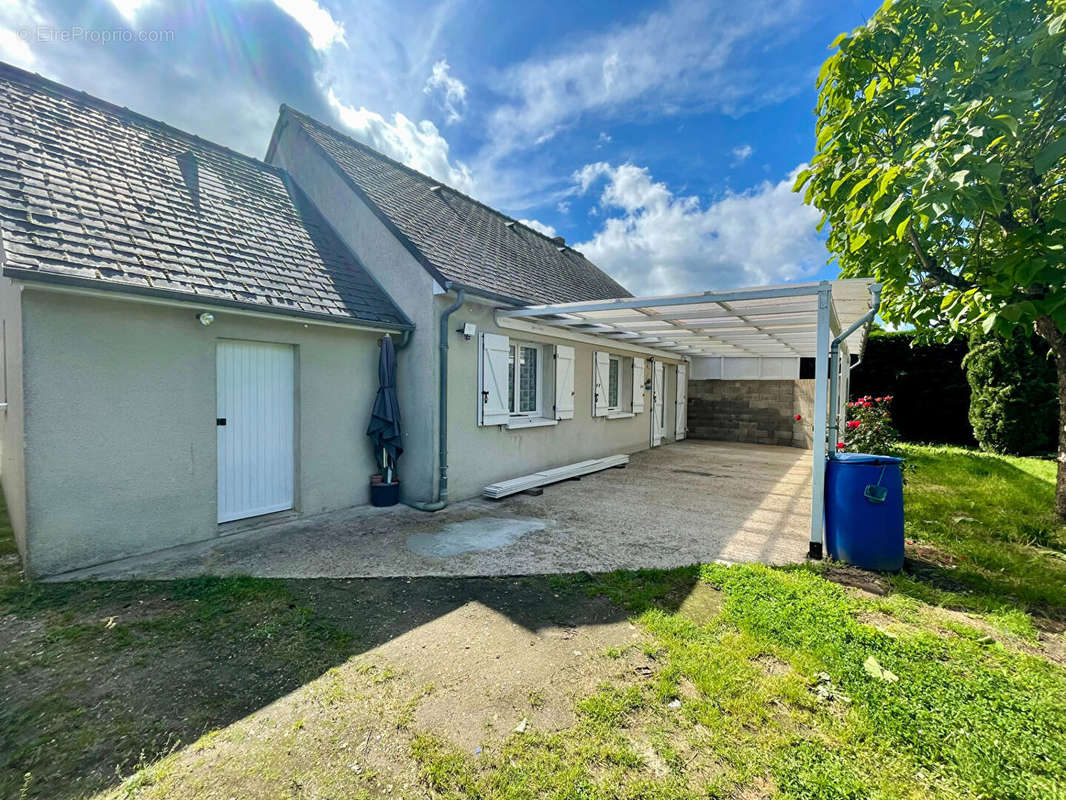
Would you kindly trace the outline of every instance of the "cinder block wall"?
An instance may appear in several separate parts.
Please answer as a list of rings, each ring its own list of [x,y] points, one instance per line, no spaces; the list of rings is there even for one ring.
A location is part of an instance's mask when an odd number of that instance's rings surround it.
[[[690,438],[810,448],[813,411],[813,380],[690,380],[688,387],[688,425]],[[797,423],[794,418],[799,413],[803,419]]]

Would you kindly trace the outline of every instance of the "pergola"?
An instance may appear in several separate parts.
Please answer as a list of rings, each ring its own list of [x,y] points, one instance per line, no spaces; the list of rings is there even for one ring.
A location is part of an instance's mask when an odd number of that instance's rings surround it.
[[[815,406],[811,514],[811,555],[821,555],[823,537],[824,481],[829,431],[838,431],[846,397],[851,353],[861,354],[868,324],[876,311],[876,288],[870,279],[852,279],[670,296],[629,298],[533,306],[495,312],[501,327],[583,339],[607,340],[617,346],[652,351],[671,357],[815,357]],[[830,359],[830,353],[838,347],[842,358]]]

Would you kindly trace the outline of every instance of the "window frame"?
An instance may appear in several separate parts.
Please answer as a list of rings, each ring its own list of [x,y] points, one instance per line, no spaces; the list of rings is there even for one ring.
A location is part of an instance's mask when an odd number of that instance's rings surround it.
[[[544,399],[543,395],[544,379],[544,346],[540,343],[525,341],[511,340],[509,344],[510,348],[510,369],[509,382],[513,381],[514,391],[513,404],[512,397],[508,396],[508,409],[511,420],[531,420],[544,418]],[[521,381],[520,360],[518,356],[520,348],[530,348],[536,353],[535,374],[535,406],[533,410],[527,411],[521,411],[515,410],[520,404]]]

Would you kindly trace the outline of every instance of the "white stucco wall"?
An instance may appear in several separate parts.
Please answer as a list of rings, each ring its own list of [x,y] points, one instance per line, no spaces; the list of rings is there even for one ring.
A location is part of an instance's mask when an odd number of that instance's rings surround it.
[[[416,326],[409,345],[398,354],[398,385],[410,389],[399,393],[404,427],[404,454],[401,461],[402,493],[406,499],[427,502],[433,500],[437,479],[437,443],[438,327],[434,307],[434,280],[425,269],[360,199],[299,129],[290,125],[282,131],[272,156],[272,163],[287,169],[299,187],[304,191],[349,248]]]
[[[9,279],[0,277],[0,319],[2,326],[3,347],[0,380],[0,402],[7,402],[7,409],[0,411],[0,475],[9,517],[20,554],[25,558],[26,552],[26,487],[23,448],[22,324],[21,290]]]
[[[215,324],[203,328],[196,319],[197,307],[170,307],[49,291],[28,285],[23,295],[25,401],[25,468],[28,485],[27,524],[28,569],[39,576],[218,536],[225,530],[217,525],[216,341],[225,338],[292,344],[296,349],[296,512],[309,514],[368,502],[368,479],[374,468],[372,448],[365,434],[376,389],[379,333],[215,312]]]
[[[452,315],[449,326],[449,498],[455,500],[479,496],[488,483],[528,474],[538,470],[611,454],[635,452],[650,447],[652,410],[650,391],[645,393],[645,411],[627,419],[609,419],[592,416],[592,373],[593,353],[597,350],[611,350],[607,345],[594,345],[502,329],[495,325],[491,307],[469,301]],[[479,395],[478,373],[479,343],[477,337],[468,342],[455,331],[468,321],[476,324],[479,333],[496,333],[509,336],[512,340],[569,345],[575,348],[575,413],[573,419],[559,421],[557,425],[515,430],[500,426],[479,426],[477,422]],[[675,423],[676,361],[665,360],[665,409],[664,444],[674,441]],[[440,297],[437,302],[440,309],[450,305],[454,298]],[[649,363],[645,368],[650,379],[652,369]]]

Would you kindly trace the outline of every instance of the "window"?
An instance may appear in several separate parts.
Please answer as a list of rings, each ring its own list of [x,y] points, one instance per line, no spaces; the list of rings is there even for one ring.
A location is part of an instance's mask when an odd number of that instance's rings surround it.
[[[608,395],[608,411],[618,411],[620,404],[620,389],[621,359],[617,356],[611,356],[609,362]]]
[[[509,350],[508,395],[508,407],[511,415],[535,417],[541,414],[541,387],[542,379],[541,350],[539,346],[523,343],[512,343]]]

